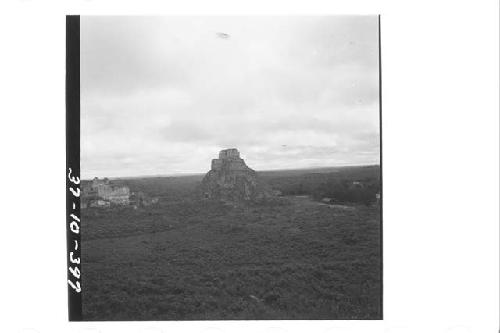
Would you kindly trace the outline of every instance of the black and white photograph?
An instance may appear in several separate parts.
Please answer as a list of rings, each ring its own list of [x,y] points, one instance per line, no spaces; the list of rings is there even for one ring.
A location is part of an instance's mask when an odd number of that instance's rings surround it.
[[[498,1],[413,0],[203,1],[122,0],[48,1],[12,0],[0,2],[0,91],[1,200],[0,274],[0,332],[22,333],[367,333],[458,333],[499,332],[500,297],[500,98],[500,9]]]
[[[269,17],[80,17],[81,151],[81,224],[82,320],[225,320],[292,319],[382,319],[382,250],[379,70],[379,16]]]

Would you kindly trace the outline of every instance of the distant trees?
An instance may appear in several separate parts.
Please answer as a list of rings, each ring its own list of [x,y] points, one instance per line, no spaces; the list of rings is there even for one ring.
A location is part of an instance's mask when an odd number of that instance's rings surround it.
[[[270,180],[273,188],[281,191],[283,195],[309,195],[315,200],[321,200],[324,198],[331,198],[336,203],[352,203],[369,205],[377,201],[376,194],[380,192],[380,182],[378,176],[362,174],[354,175],[339,175],[339,173],[327,173],[323,174],[305,174],[300,176],[282,177]]]
[[[321,200],[321,198],[332,198],[334,203],[356,203],[370,205],[376,201],[376,195],[380,189],[380,185],[377,183],[361,183],[353,184],[352,181],[343,180],[341,181],[329,181],[317,187],[312,193],[313,198],[317,200]]]

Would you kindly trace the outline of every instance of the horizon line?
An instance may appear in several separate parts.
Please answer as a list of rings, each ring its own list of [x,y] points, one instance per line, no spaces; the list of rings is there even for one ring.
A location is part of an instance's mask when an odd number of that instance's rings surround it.
[[[98,177],[97,178],[119,179],[142,178],[167,177],[185,177],[189,176],[202,175],[208,172],[187,172],[183,173],[181,172],[179,173],[157,174],[142,175],[130,176],[106,176]],[[262,172],[285,171],[295,171],[308,170],[319,169],[336,168],[355,167],[359,167],[380,166],[380,163],[375,163],[371,164],[355,164],[332,166],[323,166],[300,168],[271,169],[259,170],[254,169],[257,173]],[[97,177],[90,178],[81,178],[81,180],[92,180]]]

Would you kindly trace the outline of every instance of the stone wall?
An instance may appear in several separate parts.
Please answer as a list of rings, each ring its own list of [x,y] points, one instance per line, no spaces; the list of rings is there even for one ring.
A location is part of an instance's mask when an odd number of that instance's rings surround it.
[[[229,149],[221,150],[219,153],[219,159],[239,159],[240,157],[239,151],[237,149],[233,148]]]
[[[98,185],[97,188],[98,196],[103,199],[109,201],[110,203],[124,205],[128,205],[129,203],[130,192],[129,188],[124,186],[122,187],[106,185]]]
[[[240,158],[240,152],[236,149],[232,148],[232,149],[221,150],[219,154],[219,159],[213,159],[211,163],[211,170],[218,171],[223,169],[227,171],[246,171],[250,170],[243,159]]]
[[[214,170],[220,170],[222,166],[222,160],[218,159],[213,159],[211,165],[211,169]]]
[[[126,186],[119,186],[112,184],[107,178],[101,179],[95,178],[91,181],[82,186],[82,208],[91,207],[105,207],[106,205],[97,203],[100,201],[105,201],[110,204],[121,205],[130,205],[130,189]]]

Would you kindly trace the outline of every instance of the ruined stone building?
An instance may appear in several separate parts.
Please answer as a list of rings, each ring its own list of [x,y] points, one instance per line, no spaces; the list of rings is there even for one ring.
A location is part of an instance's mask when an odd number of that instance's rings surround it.
[[[201,189],[202,196],[206,199],[212,199],[221,200],[227,202],[250,201],[257,201],[266,199],[272,195],[272,191],[264,184],[259,179],[256,172],[247,166],[245,162],[241,157],[237,149],[233,148],[220,151],[218,159],[213,159],[211,165],[211,169],[202,180]]]
[[[96,177],[91,181],[82,184],[81,208],[94,207],[108,207],[112,205],[128,205],[130,202],[130,189],[126,186],[115,185],[108,178],[100,179]]]
[[[141,207],[145,207],[156,204],[158,203],[159,199],[155,197],[151,197],[143,192],[138,191],[136,192],[132,192],[129,199],[130,200],[130,204],[135,208]]]
[[[211,170],[217,171],[221,171],[224,169],[229,172],[244,173],[249,172],[251,173],[255,171],[251,170],[240,157],[239,151],[233,148],[232,149],[228,149],[220,151],[218,159],[212,159]]]

